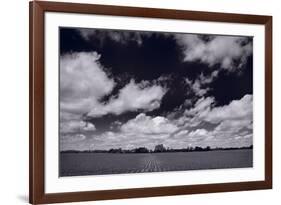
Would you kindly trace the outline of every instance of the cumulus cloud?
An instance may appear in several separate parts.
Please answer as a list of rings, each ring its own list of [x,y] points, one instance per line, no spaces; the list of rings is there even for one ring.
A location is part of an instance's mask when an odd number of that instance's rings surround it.
[[[96,38],[102,41],[106,40],[106,38],[108,38],[116,42],[120,43],[125,44],[131,41],[133,41],[140,45],[142,44],[142,35],[145,35],[140,32],[130,32],[126,31],[126,32],[110,30],[98,30],[92,29],[82,28],[78,30],[80,34],[84,39],[88,41],[92,39],[90,38]],[[148,35],[149,35],[149,33],[145,34]]]
[[[209,65],[210,67],[216,64],[220,64],[221,68],[226,69],[230,71],[233,71],[242,67],[246,62],[248,56],[252,54],[252,42],[248,41],[246,37],[222,36],[215,36],[207,40],[203,40],[199,35],[193,35],[187,34],[189,35],[175,35],[177,42],[183,47],[185,58],[184,56],[184,61],[200,61]],[[237,64],[236,62],[240,62]]]
[[[194,106],[190,109],[184,111],[186,112],[183,114],[190,116],[196,116],[201,118],[206,116],[211,110],[214,105],[215,101],[213,97],[203,97],[199,99],[198,99]]]
[[[120,114],[124,112],[140,110],[147,111],[152,111],[160,106],[162,98],[166,92],[166,88],[164,88],[159,85],[154,84],[150,85],[148,81],[143,81],[137,84],[133,79],[119,91],[118,95],[113,97],[106,103],[101,103],[99,100],[106,95],[111,93],[116,84],[113,78],[110,78],[105,69],[99,62],[100,55],[95,52],[85,53],[87,52],[81,52],[79,53],[68,54],[61,57],[60,64],[60,77],[61,75],[60,84],[60,105],[63,113],[61,118],[71,115],[68,113],[80,114],[80,115],[88,113],[88,116],[95,117],[99,117],[110,113],[113,114]]]
[[[200,74],[198,78],[193,81],[187,78],[185,78],[185,82],[193,92],[196,96],[201,97],[205,95],[206,95],[209,90],[210,89],[206,86],[209,84],[218,76],[218,71],[216,70],[209,75],[205,75],[202,73]]]
[[[60,57],[60,105],[62,110],[72,113],[83,113],[87,112],[91,109],[93,105],[97,104],[98,100],[105,95],[110,93],[114,87],[115,83],[113,79],[109,78],[103,67],[99,62],[100,55],[95,52],[81,52],[77,53],[67,54]]]
[[[206,97],[209,90],[208,85],[216,79],[220,70],[215,70],[210,74],[201,73],[196,79],[192,80],[185,78],[185,82],[196,96],[197,102],[192,106],[194,99],[184,102],[189,104],[188,109],[183,106],[177,110],[177,114],[167,117],[165,113],[160,116],[150,116],[146,113],[160,108],[162,99],[168,90],[162,83],[169,77],[162,76],[150,82],[144,80],[140,82],[132,79],[113,96],[112,92],[117,83],[106,68],[99,63],[100,55],[96,52],[77,52],[61,56],[60,61],[60,122],[61,144],[64,149],[88,149],[129,148],[144,146],[151,148],[160,143],[174,148],[181,148],[189,145],[196,146],[233,146],[250,145],[252,141],[252,103],[253,99],[252,95],[246,95],[240,99],[234,100],[227,105],[221,106],[216,106],[215,97]],[[176,37],[178,43],[182,46],[185,56],[185,61],[200,61],[210,66],[219,65],[224,69],[231,71],[238,69],[245,63],[247,58],[252,53],[252,43],[241,37],[227,37],[217,36],[202,40],[198,35],[180,35]],[[94,124],[83,121],[83,115],[92,118],[101,118],[107,114],[119,115],[131,111],[141,113],[133,118],[109,123],[110,129],[104,132],[97,131]],[[131,41],[136,41],[141,44],[141,36],[125,34],[118,32],[109,32],[105,34],[96,33],[91,29],[81,29],[81,34],[85,40],[89,40],[96,35],[104,35],[104,39],[109,38],[114,41],[124,43]],[[107,101],[101,101],[106,96]]]
[[[209,146],[221,146],[225,147],[238,146],[247,146],[251,145],[252,141],[252,134],[253,112],[252,103],[253,99],[252,95],[246,95],[238,100],[234,100],[227,105],[223,106],[216,106],[215,101],[213,97],[203,97],[198,100],[192,108],[185,110],[184,115],[179,118],[173,121],[182,129],[193,128],[185,137],[185,141],[190,143],[194,145]],[[214,126],[209,126],[209,128],[205,130],[206,123]],[[237,141],[237,139],[241,139],[241,141]]]
[[[91,149],[91,145],[90,145],[88,140],[87,139],[86,135],[82,134],[78,134],[72,133],[74,134],[64,134],[60,136],[60,149],[61,151],[68,150],[87,150]]]
[[[252,123],[252,95],[246,95],[238,100],[234,100],[227,105],[223,106],[216,106],[215,101],[213,97],[202,97],[195,103],[194,107],[185,111],[184,116],[177,119],[160,116],[149,116],[145,113],[141,113],[134,118],[129,120],[123,124],[120,123],[119,131],[111,132],[106,132],[97,138],[103,140],[94,146],[98,147],[133,148],[143,146],[153,149],[156,144],[164,144],[166,147],[181,148],[189,146],[199,146],[204,147],[208,146],[215,147],[235,147],[248,146],[252,144],[252,131],[251,127]]]
[[[189,132],[188,130],[181,130],[175,134],[174,135],[173,137],[175,138],[179,138],[186,137]]]
[[[169,134],[174,132],[178,129],[177,126],[167,119],[167,118],[159,116],[155,117],[148,116],[143,113],[142,113],[138,115],[134,119],[130,120],[126,123],[121,126],[121,131],[125,132],[126,133],[147,134]]]
[[[206,129],[200,128],[198,129],[197,129],[193,131],[192,131],[188,134],[188,138],[189,142],[199,142],[209,140],[214,138],[211,131],[207,131]]]
[[[209,132],[205,129],[197,129],[197,130],[190,132],[189,136],[193,137],[197,137],[206,136],[208,133]]]
[[[211,36],[203,38],[201,35],[191,34],[163,34],[163,35],[176,38],[177,43],[183,48],[184,56],[185,54],[184,61],[200,61],[209,65],[209,66],[213,66],[218,63],[222,68],[231,71],[241,68],[246,62],[248,56],[252,54],[252,43],[247,37],[231,36]],[[108,39],[122,44],[126,44],[129,42],[135,42],[139,45],[142,45],[144,36],[147,37],[153,34],[150,32],[132,32],[126,31],[126,32],[110,30],[98,30],[92,29],[82,28],[78,30],[80,34],[85,40],[89,41],[93,38],[99,39],[102,43]]]
[[[67,135],[62,135],[60,139],[62,141],[60,142],[66,143],[70,143],[82,141],[86,139],[86,136],[82,134],[76,134],[72,135],[66,134]]]
[[[208,90],[208,88],[203,89],[202,86],[202,85],[198,79],[196,79],[192,85],[192,88],[194,92],[197,96],[202,96],[206,94]]]
[[[226,120],[230,121],[231,120],[243,120],[248,119],[250,122],[252,119],[252,99],[253,101],[252,95],[247,94],[239,100],[234,100],[227,105],[215,107],[215,101],[213,97],[203,97],[199,99],[191,109],[185,110],[184,115],[184,117],[188,117],[200,121],[204,121],[216,124],[220,123]]]
[[[139,147],[144,146],[150,149],[153,149],[155,145],[168,142],[167,140],[170,138],[171,133],[176,132],[179,128],[172,122],[164,117],[158,116],[154,117],[146,115],[145,113],[142,113],[133,118],[129,120],[123,124],[119,123],[120,127],[118,131],[106,131],[99,134],[94,132],[87,135],[86,139],[79,141],[80,144],[83,144],[84,149],[104,149],[117,148],[130,149]],[[62,144],[67,148],[69,141],[64,141]],[[185,132],[181,131],[180,133],[182,136]],[[73,140],[71,137],[69,140]],[[71,146],[70,142],[68,146]]]
[[[215,106],[214,98],[210,97],[200,99],[195,103],[194,107],[184,112],[185,119],[180,123],[179,119],[171,119],[161,116],[152,116],[142,113],[124,123],[117,121],[118,129],[114,131],[107,131],[100,134],[93,132],[83,139],[76,136],[68,137],[68,141],[65,140],[62,144],[67,144],[63,147],[72,146],[71,141],[79,140],[79,146],[84,149],[102,149],[117,148],[130,149],[142,146],[152,149],[158,144],[163,144],[167,147],[177,148],[181,148],[189,146],[199,146],[204,147],[208,146],[215,147],[237,147],[248,146],[252,144],[252,116],[251,112],[252,102],[252,95],[246,95],[239,100],[235,100],[224,106]],[[216,123],[212,126],[206,126],[206,123]],[[84,126],[78,125],[73,127],[77,129]],[[231,112],[234,109],[236,113]]]
[[[113,114],[118,115],[130,111],[139,111],[146,112],[159,108],[161,101],[168,89],[163,87],[156,81],[150,82],[146,81],[142,81],[138,83],[133,79],[121,89],[116,95],[111,97],[107,102],[100,102],[103,97],[110,94],[116,85],[115,81],[107,72],[105,68],[99,63],[100,55],[95,52],[78,52],[61,56],[60,61],[60,120],[61,150],[74,149],[92,149],[92,146],[102,148],[123,146],[125,140],[132,146],[136,146],[140,143],[144,143],[152,147],[151,134],[156,135],[158,139],[168,137],[168,135],[159,133],[161,130],[168,131],[174,130],[175,126],[162,117],[157,117],[153,118],[148,116],[141,118],[133,119],[127,123],[122,128],[122,123],[118,121],[115,125],[116,129],[123,128],[118,132],[108,132],[97,134],[98,133],[94,124],[83,121],[83,116],[94,117],[101,117],[108,114]],[[151,126],[146,132],[144,126],[149,123],[148,121],[152,122]],[[141,140],[139,134],[142,133],[143,138]]]
[[[252,105],[253,98],[252,95],[246,95],[239,100],[234,100],[228,105],[213,108],[210,112],[207,113],[204,119],[210,122],[217,123],[221,122],[225,120],[239,120],[252,119],[252,114],[253,110]]]
[[[211,122],[211,121],[219,123],[217,127],[213,130],[214,135],[221,139],[221,141],[226,138],[231,142],[241,138],[240,142],[233,142],[232,146],[241,146],[250,145],[252,142],[252,126],[253,120],[252,95],[246,95],[239,100],[232,101],[229,105],[215,108],[210,112],[206,115],[205,120]]]
[[[242,129],[243,128],[248,128],[249,130],[249,125],[252,124],[252,119],[246,118],[245,119],[237,120],[225,120],[220,123],[215,129],[215,131],[224,132],[232,132],[230,133],[236,132]]]
[[[199,77],[201,84],[205,85],[210,83],[213,82],[214,79],[217,78],[219,72],[220,71],[216,70],[214,71],[209,75],[204,75],[202,72]]]
[[[197,101],[193,107],[184,111],[182,116],[177,119],[175,119],[175,122],[180,126],[196,127],[197,126],[202,123],[205,116],[209,113],[213,106],[215,102],[213,97],[203,97],[198,100]]]
[[[118,95],[113,97],[105,104],[101,104],[93,108],[88,114],[88,116],[96,117],[104,115],[110,113],[117,115],[127,111],[135,111],[140,110],[147,111],[151,111],[160,107],[162,97],[163,97],[167,90],[159,85],[149,85],[148,81],[143,81],[137,84],[133,79],[125,87],[120,90]]]
[[[88,131],[94,131],[96,130],[95,126],[91,123],[82,121],[71,120],[69,121],[61,122],[60,125],[60,132],[63,133],[74,133]]]

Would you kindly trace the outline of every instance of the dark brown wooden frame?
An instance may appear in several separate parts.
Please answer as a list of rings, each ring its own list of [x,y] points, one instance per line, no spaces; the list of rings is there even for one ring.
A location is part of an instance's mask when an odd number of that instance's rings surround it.
[[[46,2],[35,1],[30,3],[29,7],[30,11],[30,33],[29,37],[30,47],[30,107],[30,121],[29,166],[29,199],[30,203],[35,204],[82,201],[113,199],[145,197],[175,195],[219,192],[247,190],[264,189],[268,189],[272,188],[272,17],[270,16],[232,14],[220,13],[176,10],[144,8],[126,7],[68,3]],[[236,23],[259,24],[265,26],[265,146],[265,181],[260,181],[225,183],[216,184],[194,185],[159,187],[97,191],[46,194],[44,190],[44,102],[45,95],[44,90],[44,13],[48,11],[53,12],[84,13],[85,14],[98,14],[118,16],[148,17],[170,19],[195,20],[203,21]]]

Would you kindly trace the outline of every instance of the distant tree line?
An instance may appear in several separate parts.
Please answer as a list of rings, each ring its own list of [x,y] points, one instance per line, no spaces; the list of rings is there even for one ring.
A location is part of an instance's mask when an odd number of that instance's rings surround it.
[[[224,150],[253,149],[253,145],[241,147],[230,147],[224,148],[220,147],[212,148],[210,146],[202,147],[198,146],[192,147],[182,148],[178,148],[178,149],[166,147],[162,144],[159,144],[155,146],[154,150],[149,149],[145,147],[140,147],[132,149],[112,148],[108,150],[85,150],[81,151],[77,150],[69,150],[61,151],[61,153],[155,153],[174,152],[194,152],[207,151]]]

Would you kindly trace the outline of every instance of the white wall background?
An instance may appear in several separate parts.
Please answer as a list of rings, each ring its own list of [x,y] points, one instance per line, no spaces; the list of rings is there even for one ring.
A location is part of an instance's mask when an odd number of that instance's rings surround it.
[[[0,172],[0,204],[27,204],[28,200],[28,88],[28,0],[17,0],[9,1],[1,1],[0,21],[1,25],[0,40],[0,122],[0,161],[1,165]],[[174,204],[178,205],[183,204],[203,204],[214,205],[227,204],[232,205],[249,203],[252,204],[276,204],[280,203],[281,197],[281,165],[280,161],[281,153],[280,145],[281,139],[279,135],[281,132],[278,116],[281,112],[279,105],[281,104],[281,98],[279,88],[281,88],[281,69],[281,62],[280,58],[281,52],[281,6],[278,0],[236,0],[234,1],[224,0],[116,0],[72,0],[78,2],[86,2],[90,3],[163,8],[227,12],[256,14],[273,15],[273,58],[274,112],[273,120],[274,158],[274,186],[273,190],[252,191],[212,194],[148,198],[94,202],[78,203],[71,203],[74,204],[118,205],[141,204]]]

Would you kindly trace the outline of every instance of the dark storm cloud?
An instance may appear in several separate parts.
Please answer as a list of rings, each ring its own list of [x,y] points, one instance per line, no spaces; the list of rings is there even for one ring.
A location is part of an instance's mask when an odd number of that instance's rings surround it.
[[[146,32],[93,29],[60,28],[60,100],[60,109],[61,117],[60,130],[62,137],[63,150],[75,147],[75,143],[79,143],[79,149],[95,148],[100,148],[140,146],[153,146],[157,143],[164,143],[177,147],[192,144],[196,145],[229,146],[241,138],[244,144],[251,144],[251,138],[249,133],[240,134],[242,129],[251,129],[252,118],[251,114],[252,104],[252,92],[252,38],[244,37]],[[240,116],[232,120],[231,116],[240,108],[250,110],[244,121]],[[234,131],[227,133],[223,128],[234,127]],[[223,115],[229,113],[223,120],[218,120],[217,115]]]

